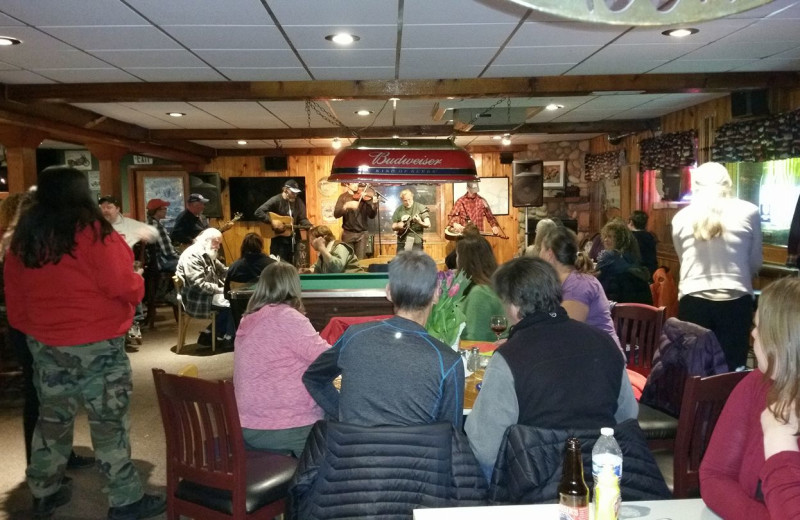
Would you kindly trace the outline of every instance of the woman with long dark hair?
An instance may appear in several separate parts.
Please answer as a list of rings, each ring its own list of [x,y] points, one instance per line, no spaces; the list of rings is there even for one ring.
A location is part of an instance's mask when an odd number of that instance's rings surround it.
[[[285,262],[277,262],[269,265],[262,271],[236,334],[234,356],[234,384],[244,439],[248,449],[287,453],[300,456],[311,428],[316,421],[323,418],[323,412],[306,389],[301,378],[309,365],[330,346],[313,327],[305,315],[301,297],[300,279],[295,267]]]
[[[470,234],[462,237],[458,242],[456,248],[456,262],[459,270],[469,276],[472,282],[465,292],[463,310],[466,317],[466,326],[460,338],[465,340],[494,341],[498,338],[490,327],[490,317],[496,315],[505,315],[502,304],[491,286],[491,277],[497,269],[497,262],[490,244],[484,237],[478,234]]]
[[[90,194],[87,178],[79,171],[65,167],[51,167],[42,171],[38,179],[38,188],[29,207],[20,217],[5,260],[6,299],[15,303],[7,311],[10,324],[25,333],[34,362],[34,380],[41,403],[26,477],[33,496],[33,518],[49,518],[57,507],[71,499],[71,481],[63,474],[71,450],[73,425],[79,403],[87,410],[92,440],[99,467],[108,479],[109,519],[128,518],[148,518],[164,511],[166,504],[162,497],[144,494],[140,477],[130,458],[129,421],[128,413],[132,382],[130,363],[125,352],[125,335],[132,322],[134,307],[143,297],[143,279],[131,269],[133,254],[122,238],[103,217]]]

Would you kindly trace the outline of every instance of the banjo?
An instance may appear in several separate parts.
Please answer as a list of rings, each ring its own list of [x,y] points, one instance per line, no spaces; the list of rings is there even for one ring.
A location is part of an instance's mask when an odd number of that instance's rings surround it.
[[[444,231],[445,238],[448,240],[457,240],[463,236],[463,232],[458,232],[454,230],[450,225]],[[500,235],[495,235],[494,233],[482,231],[478,233],[483,236],[490,236],[497,237],[503,239],[508,239],[508,236]]]

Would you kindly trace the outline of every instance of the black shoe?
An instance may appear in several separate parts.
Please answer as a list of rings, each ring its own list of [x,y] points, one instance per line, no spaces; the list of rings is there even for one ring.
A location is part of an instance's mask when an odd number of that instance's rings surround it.
[[[212,343],[212,337],[210,331],[202,331],[199,335],[197,341],[197,346],[211,347]]]
[[[149,518],[164,512],[167,506],[164,496],[145,494],[139,501],[123,506],[109,508],[107,518],[110,520],[135,520]]]
[[[60,488],[54,493],[43,498],[34,498],[32,516],[33,520],[50,520],[56,508],[65,505],[71,500],[72,492],[72,479],[68,477],[63,477]]]
[[[78,455],[73,451],[70,456],[67,463],[66,468],[72,470],[83,469],[91,467],[95,465],[96,458],[92,457],[85,457]]]

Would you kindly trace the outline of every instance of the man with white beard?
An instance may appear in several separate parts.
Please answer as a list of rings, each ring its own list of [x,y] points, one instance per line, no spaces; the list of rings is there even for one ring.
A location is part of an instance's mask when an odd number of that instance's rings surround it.
[[[208,317],[212,309],[217,312],[216,325],[217,343],[225,346],[230,343],[234,331],[229,302],[223,296],[224,279],[228,268],[217,259],[218,252],[222,239],[221,231],[209,227],[197,236],[194,243],[183,252],[179,258],[176,274],[183,282],[181,295],[187,313],[194,317]],[[198,345],[211,346],[210,324],[200,335],[197,341]]]

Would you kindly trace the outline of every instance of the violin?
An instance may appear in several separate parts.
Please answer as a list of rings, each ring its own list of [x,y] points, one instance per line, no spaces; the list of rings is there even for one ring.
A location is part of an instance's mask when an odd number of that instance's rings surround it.
[[[364,201],[370,202],[374,199],[375,194],[374,190],[367,184],[359,184],[358,190],[353,193],[353,199],[359,202],[363,200]]]

